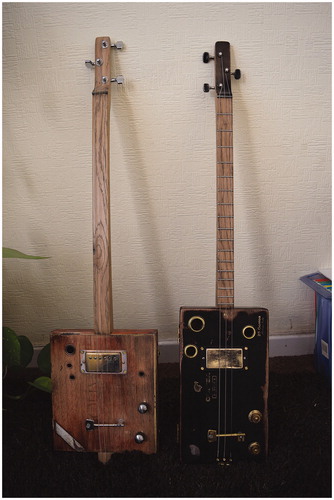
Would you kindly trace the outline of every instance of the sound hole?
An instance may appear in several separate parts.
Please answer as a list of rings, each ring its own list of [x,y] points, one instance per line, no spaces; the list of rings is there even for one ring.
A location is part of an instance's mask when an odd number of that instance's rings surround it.
[[[205,326],[205,322],[203,318],[199,316],[193,316],[188,322],[188,326],[193,332],[197,333],[201,332],[204,328]]]
[[[247,339],[251,339],[255,337],[256,333],[256,331],[254,327],[250,325],[249,325],[245,327],[244,327],[242,331],[243,336]]]
[[[194,358],[198,354],[198,350],[196,346],[194,345],[187,345],[184,350],[184,353],[186,357],[190,358]]]
[[[69,344],[65,346],[65,352],[70,355],[73,355],[75,352],[75,347],[73,345]]]

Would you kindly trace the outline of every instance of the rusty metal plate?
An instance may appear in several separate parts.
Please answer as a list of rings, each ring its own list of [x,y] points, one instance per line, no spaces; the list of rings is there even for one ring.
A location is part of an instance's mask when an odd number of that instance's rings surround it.
[[[206,351],[206,368],[211,369],[243,369],[243,348],[207,348]]]

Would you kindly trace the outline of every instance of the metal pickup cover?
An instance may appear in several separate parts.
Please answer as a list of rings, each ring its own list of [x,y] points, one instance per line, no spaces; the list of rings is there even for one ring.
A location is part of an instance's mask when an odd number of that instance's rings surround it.
[[[127,360],[126,351],[90,351],[83,350],[81,353],[81,373],[108,374],[127,374]]]
[[[243,369],[243,348],[222,348],[216,349],[212,348],[208,348],[206,351],[206,368],[213,369]]]

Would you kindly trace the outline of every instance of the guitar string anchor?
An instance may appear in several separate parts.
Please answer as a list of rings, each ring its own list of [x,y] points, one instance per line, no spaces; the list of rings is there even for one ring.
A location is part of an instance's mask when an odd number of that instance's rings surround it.
[[[87,431],[93,430],[98,427],[124,427],[125,425],[124,421],[123,419],[119,419],[117,423],[109,423],[111,424],[105,423],[95,423],[93,419],[86,419],[85,423],[85,427]]]

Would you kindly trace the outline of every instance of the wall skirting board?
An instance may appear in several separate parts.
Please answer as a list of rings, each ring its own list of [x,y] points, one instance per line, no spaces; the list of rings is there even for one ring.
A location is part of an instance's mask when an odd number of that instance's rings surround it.
[[[314,334],[305,334],[291,335],[285,334],[287,335],[272,335],[269,339],[269,357],[288,356],[296,356],[313,354],[315,342],[315,338]],[[159,343],[159,363],[178,363],[179,357],[178,351],[179,347],[178,342],[174,340],[164,340]],[[32,367],[37,367],[37,357],[42,347],[34,347],[34,355],[30,365]]]

